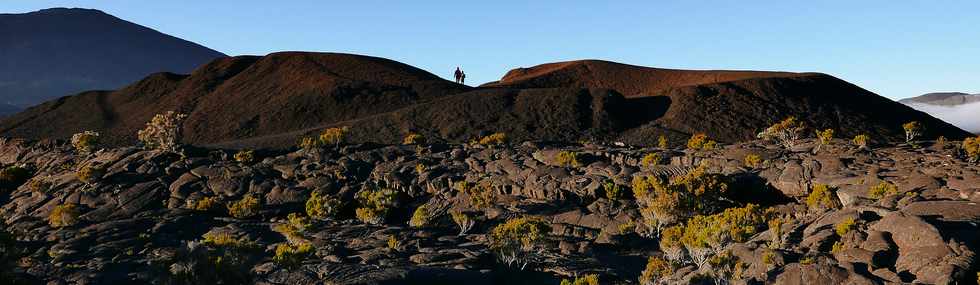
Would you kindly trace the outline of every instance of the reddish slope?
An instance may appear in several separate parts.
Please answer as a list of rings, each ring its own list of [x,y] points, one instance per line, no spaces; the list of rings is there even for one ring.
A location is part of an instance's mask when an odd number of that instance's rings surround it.
[[[184,131],[186,143],[201,144],[276,134],[391,111],[405,106],[464,91],[467,87],[443,80],[425,71],[400,63],[380,58],[346,54],[286,52],[260,57],[243,56],[216,60],[199,68],[189,75],[155,74],[120,90],[112,92],[88,92],[45,103],[0,121],[0,132],[7,136],[66,138],[77,132],[88,129],[102,132],[109,144],[135,143],[135,134],[154,114],[173,109],[189,114]]]

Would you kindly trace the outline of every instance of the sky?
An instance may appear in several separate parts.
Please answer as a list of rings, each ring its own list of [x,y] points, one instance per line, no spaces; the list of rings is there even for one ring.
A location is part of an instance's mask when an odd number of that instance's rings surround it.
[[[0,0],[0,13],[20,13],[53,7],[76,7],[100,9],[117,17],[233,55],[259,55],[289,50],[355,53],[388,58],[412,65],[449,79],[456,65],[466,71],[469,86],[499,79],[510,69],[558,61],[582,59],[599,59],[660,68],[705,69],[772,70],[828,73],[892,99],[910,97],[931,92],[954,91],[980,94],[980,1],[875,1],[652,1],[383,1],[379,0],[331,1],[172,0],[164,1],[100,0]]]

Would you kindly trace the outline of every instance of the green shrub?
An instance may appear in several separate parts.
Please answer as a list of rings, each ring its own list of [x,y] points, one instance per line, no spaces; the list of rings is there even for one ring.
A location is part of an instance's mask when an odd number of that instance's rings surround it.
[[[659,241],[660,248],[666,258],[672,261],[681,261],[684,257],[684,245],[682,241],[685,229],[683,225],[678,225],[674,226],[668,227],[660,233],[660,243]]]
[[[401,242],[398,238],[398,237],[394,235],[390,235],[387,240],[387,248],[391,250],[396,251],[400,248],[401,244]]]
[[[464,182],[457,184],[459,190],[468,195],[470,203],[475,209],[485,209],[493,206],[496,201],[496,196],[493,188],[491,182],[483,182],[476,185]]]
[[[838,236],[842,237],[852,230],[856,228],[856,223],[854,219],[853,218],[849,218],[835,225],[835,232]]]
[[[422,206],[417,207],[412,216],[408,224],[412,227],[419,228],[424,227],[429,224],[430,218],[430,213],[425,205],[420,205]]]
[[[356,198],[361,206],[355,210],[356,217],[363,222],[370,224],[379,224],[383,222],[391,208],[395,205],[397,197],[397,192],[390,189],[385,188],[373,190],[363,190],[357,193]]]
[[[309,228],[311,224],[308,218],[296,213],[290,213],[287,217],[287,221],[284,223],[279,223],[274,226],[273,230],[281,234],[292,244],[308,243],[308,240],[303,235],[307,228]]]
[[[450,213],[451,217],[454,222],[460,229],[459,235],[461,236],[466,234],[475,224],[475,221],[467,214],[460,211],[451,211]]]
[[[660,135],[658,139],[658,147],[661,149],[666,149],[669,147],[667,139],[662,135]]]
[[[757,136],[757,138],[776,142],[786,148],[790,148],[796,145],[801,135],[806,128],[803,123],[798,121],[796,117],[791,116],[778,123],[773,125],[761,132]]]
[[[11,191],[15,189],[26,182],[32,177],[31,171],[23,167],[17,166],[9,166],[0,170],[0,190],[5,191]]]
[[[649,153],[645,155],[644,155],[641,160],[641,166],[645,167],[649,167],[654,166],[660,164],[660,163],[662,159],[659,153]]]
[[[145,128],[138,132],[138,138],[146,148],[158,149],[173,152],[177,152],[181,138],[181,129],[183,122],[187,117],[187,115],[168,111],[167,113],[155,115],[150,122],[147,123]]]
[[[235,161],[239,162],[240,163],[249,164],[254,162],[255,160],[254,150],[239,150],[234,156]]]
[[[632,190],[644,220],[644,224],[658,232],[666,226],[683,220],[694,215],[715,213],[728,203],[727,193],[728,185],[724,180],[725,176],[707,173],[708,164],[703,164],[685,175],[673,178],[667,183],[656,177],[648,177],[634,176]]]
[[[868,195],[873,199],[880,199],[887,196],[892,195],[898,194],[897,186],[893,184],[886,181],[882,181],[876,185],[871,187],[868,191]]]
[[[347,136],[350,131],[350,128],[346,126],[340,127],[329,128],[323,131],[319,136],[319,140],[322,145],[335,145],[336,148],[339,148],[340,144],[343,143]]]
[[[409,134],[405,136],[403,140],[403,144],[408,145],[420,144],[425,143],[425,137],[419,134],[415,133],[409,133]]]
[[[903,129],[906,135],[906,142],[909,143],[920,136],[924,129],[921,123],[917,121],[913,121],[903,124]]]
[[[596,274],[587,274],[582,276],[577,277],[572,280],[567,279],[563,279],[559,285],[599,285],[599,276]]]
[[[336,216],[339,212],[343,204],[337,199],[326,195],[318,191],[313,191],[310,198],[307,201],[305,205],[305,209],[308,216],[312,218],[321,220]]]
[[[962,148],[966,156],[968,161],[974,163],[980,162],[980,137],[976,137],[972,138],[968,138],[964,140],[962,144]]]
[[[496,133],[480,138],[477,142],[477,144],[486,146],[501,145],[506,144],[509,140],[507,135],[504,133]]]
[[[732,242],[745,242],[748,238],[757,233],[766,225],[767,218],[765,212],[752,203],[745,207],[725,209],[722,213],[708,216],[698,215],[688,220],[683,229],[684,233],[680,240],[686,249],[691,259],[699,268],[703,268],[708,259],[726,245]]]
[[[870,139],[869,135],[862,134],[854,137],[852,141],[854,145],[858,146],[858,148],[863,149],[867,149],[869,145]]]
[[[100,165],[93,163],[91,163],[86,165],[79,169],[76,173],[77,178],[81,181],[87,184],[93,184],[99,181],[105,174],[105,169]]]
[[[80,211],[77,205],[70,203],[59,205],[52,210],[48,217],[49,224],[54,227],[64,227],[74,225],[79,222]]]
[[[687,145],[688,149],[693,150],[712,150],[717,146],[717,142],[709,139],[706,134],[700,133],[692,136],[688,141]]]
[[[816,131],[816,136],[818,139],[818,144],[816,148],[814,150],[815,153],[819,151],[823,146],[829,145],[832,141],[834,133],[834,129],[826,129],[822,131]]]
[[[251,195],[245,195],[241,200],[234,202],[227,206],[229,214],[233,217],[241,219],[248,218],[252,217],[258,214],[258,213],[261,208],[261,203],[258,198],[254,197]]]
[[[528,217],[522,217],[508,220],[504,223],[497,226],[490,232],[489,239],[489,247],[496,253],[501,261],[509,266],[518,265],[522,271],[534,258],[537,251],[535,249],[544,245],[547,234],[551,231],[550,226],[546,223],[539,219]]]
[[[760,156],[755,154],[749,154],[744,157],[744,165],[749,168],[756,168],[761,164],[762,160]]]
[[[642,272],[638,282],[642,285],[651,285],[658,284],[673,275],[673,269],[670,263],[662,258],[658,257],[649,257],[645,268]]]
[[[90,153],[94,151],[98,148],[100,144],[99,140],[100,134],[96,132],[92,131],[86,131],[74,134],[71,138],[71,144],[78,152],[83,153]]]
[[[195,210],[202,211],[210,212],[215,211],[219,208],[219,202],[216,198],[212,197],[204,197],[203,199],[197,200],[193,207]]]
[[[565,167],[581,167],[582,163],[578,159],[578,154],[574,152],[568,151],[560,151],[555,158],[556,163],[560,166]]]
[[[301,243],[295,244],[285,243],[281,243],[277,245],[273,259],[273,262],[281,266],[292,269],[299,267],[304,260],[311,255],[313,247],[311,243]]]
[[[610,200],[617,200],[621,199],[625,196],[625,192],[620,185],[616,184],[611,180],[603,183],[603,188],[606,198]]]
[[[806,200],[806,204],[809,208],[818,210],[835,209],[838,207],[838,203],[836,199],[835,191],[836,189],[824,184],[815,184],[812,188]]]

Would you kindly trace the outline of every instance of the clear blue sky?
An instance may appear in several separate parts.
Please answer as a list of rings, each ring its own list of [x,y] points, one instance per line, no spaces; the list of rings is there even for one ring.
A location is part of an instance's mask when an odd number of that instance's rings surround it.
[[[391,58],[449,78],[455,65],[463,66],[471,85],[499,79],[509,69],[556,61],[592,58],[663,68],[810,71],[826,72],[891,98],[902,98],[935,91],[980,92],[980,1],[744,1],[393,1],[367,0],[345,1],[252,1],[236,0],[177,1],[87,0],[1,0],[0,13],[20,13],[51,7],[79,7],[100,9],[121,18],[234,55],[266,53],[289,50],[347,52]]]

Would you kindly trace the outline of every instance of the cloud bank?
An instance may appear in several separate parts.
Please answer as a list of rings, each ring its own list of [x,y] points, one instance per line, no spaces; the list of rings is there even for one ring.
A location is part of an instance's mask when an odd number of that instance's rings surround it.
[[[945,121],[963,129],[975,133],[980,133],[980,102],[954,106],[942,106],[917,103],[906,104],[913,108],[927,113],[935,117]]]

